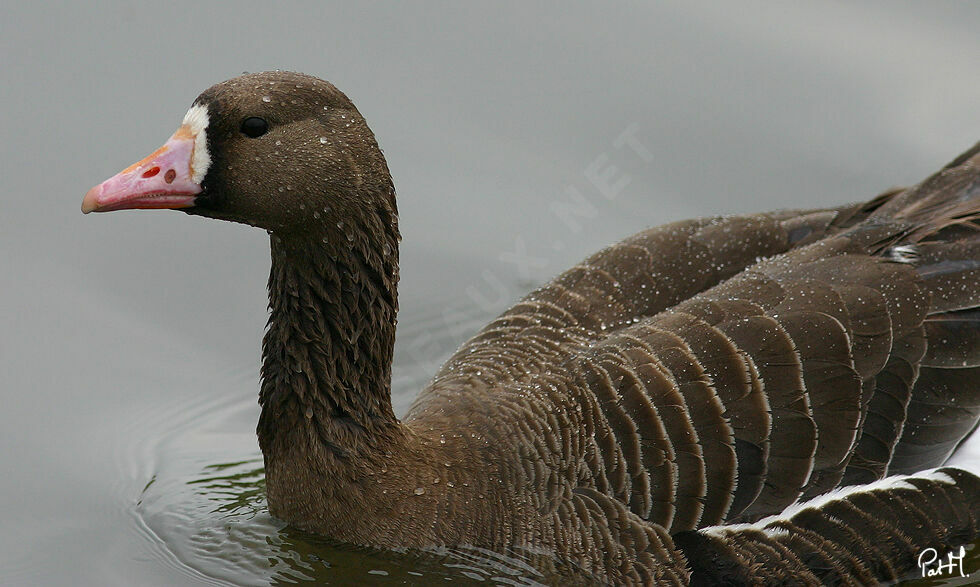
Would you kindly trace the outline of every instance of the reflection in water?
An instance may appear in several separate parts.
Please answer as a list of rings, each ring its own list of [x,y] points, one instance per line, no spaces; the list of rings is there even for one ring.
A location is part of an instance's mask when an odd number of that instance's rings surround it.
[[[555,568],[554,561],[545,554],[511,552],[505,555],[474,547],[417,551],[412,550],[392,551],[362,548],[337,543],[286,526],[268,515],[265,499],[265,482],[261,456],[244,460],[208,465],[185,481],[156,479],[145,488],[139,507],[142,518],[184,564],[211,578],[238,584],[333,584],[355,582],[359,584],[430,584],[444,580],[454,584],[533,585],[582,582],[568,570]]]
[[[213,513],[227,514],[227,517],[245,516],[246,520],[253,518],[264,501],[262,495],[265,484],[261,459],[252,459],[233,463],[210,465],[205,469],[210,476],[190,481],[189,485],[201,485],[199,492],[218,504]]]

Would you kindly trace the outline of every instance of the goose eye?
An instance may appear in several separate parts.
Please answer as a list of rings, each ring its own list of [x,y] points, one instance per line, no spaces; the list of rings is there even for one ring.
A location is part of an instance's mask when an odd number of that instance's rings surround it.
[[[241,132],[251,138],[255,138],[265,134],[268,130],[268,124],[264,119],[257,117],[250,117],[244,119],[241,124]]]

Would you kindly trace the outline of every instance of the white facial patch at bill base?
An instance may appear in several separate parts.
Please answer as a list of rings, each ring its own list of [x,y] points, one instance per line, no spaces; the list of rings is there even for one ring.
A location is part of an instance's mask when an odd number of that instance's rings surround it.
[[[196,104],[188,110],[183,119],[182,125],[189,131],[194,138],[194,147],[191,162],[191,178],[194,183],[200,184],[207,172],[211,163],[211,158],[207,146],[207,138],[206,129],[209,124],[209,116],[207,106],[200,104]]]

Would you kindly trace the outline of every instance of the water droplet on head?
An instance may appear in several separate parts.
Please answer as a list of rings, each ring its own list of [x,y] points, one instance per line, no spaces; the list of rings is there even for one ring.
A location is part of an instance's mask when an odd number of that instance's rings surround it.
[[[344,224],[343,221],[339,221],[336,225],[338,228],[342,230],[344,228]]]
[[[266,103],[271,102],[271,97],[269,96],[263,96],[262,99],[262,101]]]
[[[307,407],[304,412],[307,419],[311,419],[313,415],[313,411],[311,407]]]
[[[415,487],[414,494],[417,495],[422,495],[425,493],[425,489],[422,487],[417,487],[416,489]]]
[[[319,139],[319,142],[322,144],[326,144],[328,141],[327,137],[323,136],[322,135]]]
[[[320,213],[319,211],[315,211],[314,210],[313,215],[315,219],[319,219],[320,217]]]

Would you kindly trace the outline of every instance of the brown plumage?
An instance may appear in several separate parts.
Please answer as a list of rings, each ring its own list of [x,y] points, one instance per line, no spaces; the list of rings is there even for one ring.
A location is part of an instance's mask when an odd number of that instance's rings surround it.
[[[860,205],[689,220],[644,231],[595,254],[522,299],[464,344],[436,374],[401,422],[391,410],[389,383],[397,307],[398,219],[393,184],[374,136],[347,97],[326,82],[298,74],[279,72],[246,75],[207,89],[194,103],[206,111],[205,125],[186,127],[210,158],[187,213],[262,226],[271,236],[270,317],[263,348],[259,441],[264,454],[270,512],[300,528],[354,544],[390,547],[449,545],[544,549],[592,579],[615,583],[701,583],[782,580],[854,584],[906,575],[924,547],[945,549],[980,537],[980,479],[955,468],[878,481],[888,473],[913,473],[941,465],[980,416],[980,286],[980,195],[980,149],[974,148],[914,189],[892,191]],[[154,189],[136,187],[107,204],[111,187],[93,188],[83,204],[84,211],[148,206]],[[835,487],[871,483],[828,495]]]

